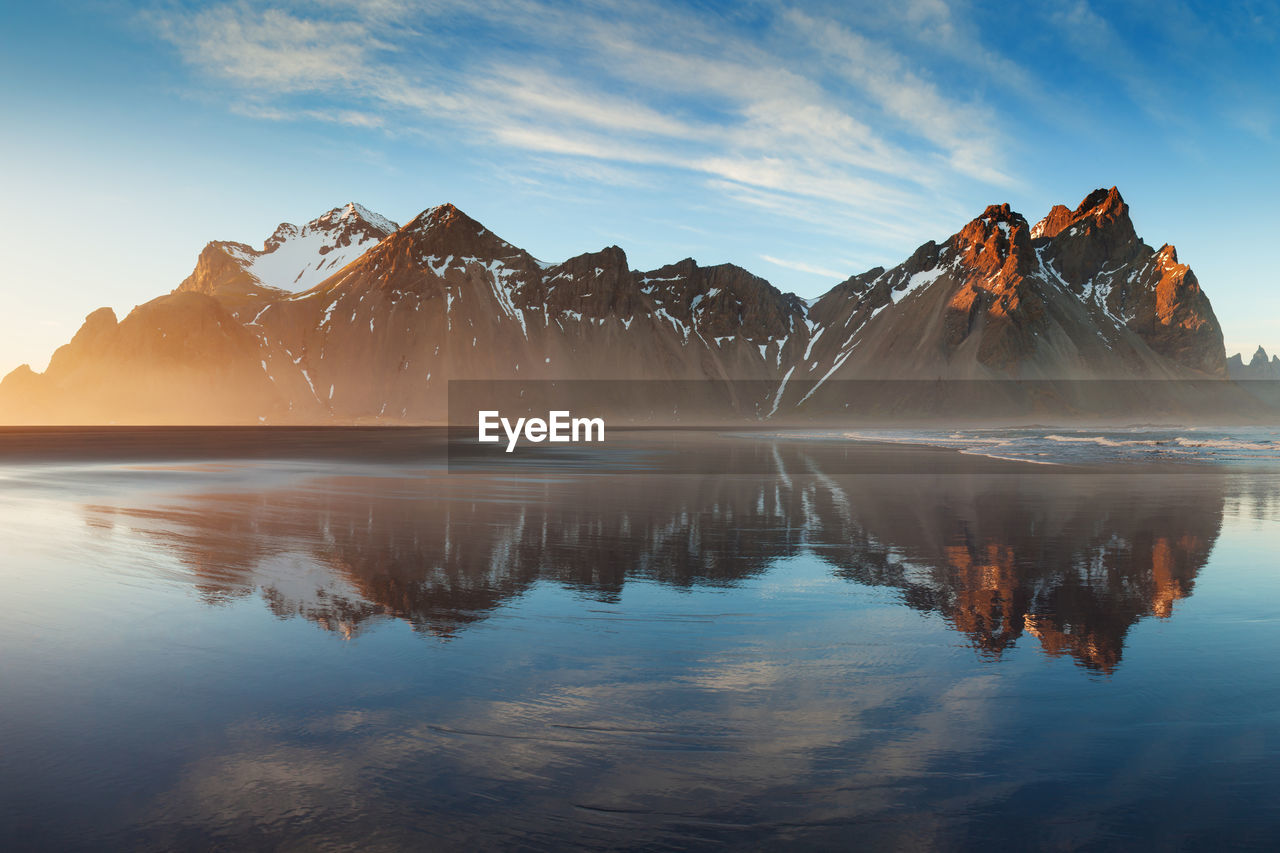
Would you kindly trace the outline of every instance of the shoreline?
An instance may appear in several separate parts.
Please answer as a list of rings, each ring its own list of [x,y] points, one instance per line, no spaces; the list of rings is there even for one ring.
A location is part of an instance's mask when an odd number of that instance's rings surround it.
[[[170,426],[0,427],[0,464],[137,463],[208,461],[287,461],[296,460],[440,466],[454,473],[556,471],[580,476],[592,473],[803,474],[804,470],[790,470],[776,450],[784,447],[795,465],[810,465],[825,473],[905,473],[918,474],[1046,472],[1096,472],[1104,468],[1147,472],[1196,473],[1253,470],[1280,472],[1280,464],[1259,461],[1205,458],[1118,458],[1101,455],[1094,459],[1030,458],[951,443],[925,441],[910,428],[894,429],[902,438],[861,434],[849,428],[813,429],[744,428],[738,425],[610,428],[603,445],[522,445],[520,454],[507,455],[479,447],[469,434],[460,442],[446,427],[364,426]],[[1035,433],[1092,428],[1037,425],[1018,428]],[[1084,448],[1096,437],[1082,437],[1067,446]],[[1204,446],[1217,447],[1210,436]]]
[[[825,430],[794,430],[769,433],[776,440],[845,443],[865,442],[950,450],[974,457],[1062,468],[1120,467],[1137,471],[1163,470],[1188,471],[1215,469],[1238,471],[1280,472],[1280,433],[1272,431],[1263,436],[1242,434],[1260,428],[1238,426],[1225,431],[1189,426],[1130,425],[1122,428],[1036,424],[1030,426],[930,429],[899,428],[879,430],[836,428]]]

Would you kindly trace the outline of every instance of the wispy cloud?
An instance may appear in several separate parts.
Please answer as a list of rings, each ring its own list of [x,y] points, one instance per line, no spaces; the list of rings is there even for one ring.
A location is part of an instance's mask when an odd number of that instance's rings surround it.
[[[666,170],[701,179],[704,190],[753,207],[769,204],[784,215],[825,224],[864,222],[882,237],[941,226],[938,213],[955,206],[944,197],[948,187],[962,180],[1004,187],[1011,183],[995,120],[985,106],[949,95],[917,72],[905,56],[840,22],[767,3],[753,10],[790,36],[785,49],[765,42],[731,20],[661,3],[556,4],[534,0],[473,3],[327,0],[280,8],[239,1],[196,11],[167,9],[148,14],[150,25],[208,79],[231,87],[230,107],[242,114],[275,121],[323,121],[361,128],[419,132],[438,137],[447,131],[537,159],[552,156],[633,171]],[[937,27],[950,26],[940,10],[916,0],[913,14]],[[983,53],[990,66],[1007,70],[1009,62]],[[827,68],[815,73],[814,56]]]
[[[992,184],[1008,185],[1012,179],[998,165],[995,115],[977,105],[954,101],[944,96],[935,85],[919,77],[897,53],[831,20],[821,20],[797,10],[789,10],[784,17],[802,38],[835,63],[835,68],[846,80],[865,93],[888,116],[943,153],[952,167],[959,172]]]
[[[271,121],[300,121],[305,120],[325,122],[352,127],[369,128],[381,128],[385,126],[385,119],[381,116],[357,110],[291,109],[282,109],[255,102],[231,103],[229,109],[238,115]]]
[[[176,13],[147,15],[161,35],[178,47],[185,60],[231,81],[274,92],[304,92],[330,89],[335,86],[360,87],[364,82],[375,52],[392,49],[390,44],[374,37],[367,25],[354,20],[332,21],[304,18],[274,7],[256,11],[245,3],[204,9],[187,15]]]
[[[820,276],[836,280],[842,280],[848,277],[851,273],[843,273],[798,261],[788,260],[761,253],[760,258],[765,261],[776,266],[801,272]]]

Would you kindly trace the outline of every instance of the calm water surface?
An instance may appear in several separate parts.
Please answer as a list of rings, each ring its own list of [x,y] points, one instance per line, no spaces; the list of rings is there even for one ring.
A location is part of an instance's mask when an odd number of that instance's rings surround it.
[[[1280,837],[1280,571],[1280,475],[1229,470],[1051,472],[1035,465],[996,474],[854,473],[816,444],[783,440],[768,449],[777,470],[705,477],[651,472],[449,475],[436,464],[331,453],[328,459],[99,459],[11,461],[0,467],[0,579],[6,613],[0,635],[0,847],[15,849],[391,849],[629,847],[660,849],[785,846],[1064,849],[1273,847]]]

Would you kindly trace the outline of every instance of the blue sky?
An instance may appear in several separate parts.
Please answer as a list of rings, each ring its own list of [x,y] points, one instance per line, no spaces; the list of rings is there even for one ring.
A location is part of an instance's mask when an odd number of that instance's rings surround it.
[[[618,243],[638,269],[693,256],[703,263],[735,262],[802,296],[816,295],[850,274],[904,259],[920,242],[948,237],[990,203],[1007,201],[1033,221],[1058,202],[1073,206],[1094,187],[1119,185],[1148,244],[1172,243],[1197,273],[1225,328],[1228,350],[1280,349],[1280,273],[1274,255],[1280,173],[1280,7],[1275,3],[905,2],[492,2],[480,0],[161,3],[55,2],[8,7],[0,33],[0,158],[4,203],[0,208],[0,373],[27,361],[39,370],[93,308],[109,304],[120,314],[178,284],[211,238],[260,243],[282,221],[303,222],[352,199],[403,223],[424,208],[450,200],[509,240],[548,261]]]

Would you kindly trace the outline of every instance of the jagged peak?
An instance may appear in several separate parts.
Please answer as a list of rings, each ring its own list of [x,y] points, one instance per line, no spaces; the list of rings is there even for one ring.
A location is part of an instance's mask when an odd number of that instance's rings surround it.
[[[1061,204],[1055,204],[1050,210],[1031,230],[1031,239],[1052,238],[1086,219],[1091,219],[1100,225],[1113,220],[1122,218],[1128,220],[1128,207],[1116,186],[1110,188],[1099,188],[1092,191],[1072,210]]]
[[[1226,359],[1229,375],[1235,378],[1240,377],[1257,379],[1262,378],[1280,378],[1280,355],[1274,356],[1268,354],[1263,345],[1259,345],[1250,359],[1246,362],[1242,353],[1237,352]]]
[[[988,206],[984,212],[965,226],[948,244],[948,251],[953,253],[968,267],[981,269],[993,276],[999,269],[1001,278],[1026,273],[1030,268],[1032,253],[1029,234],[1030,228],[1025,218],[1007,203]],[[915,262],[916,258],[928,258],[936,265],[937,253],[931,241],[918,249],[908,266]]]
[[[1073,217],[1072,211],[1063,205],[1055,204],[1046,215],[1031,228],[1031,239],[1052,238],[1070,225]]]
[[[320,233],[337,233],[339,242],[350,238],[383,239],[400,228],[396,223],[354,202],[349,202],[344,206],[332,208],[301,227],[288,222],[281,222],[270,237],[264,243],[262,253],[270,253],[290,239]]]
[[[1018,223],[1025,224],[1026,220],[1020,213],[1013,211],[1009,202],[989,205],[977,219],[985,223],[1002,222],[1013,224]]]
[[[371,227],[385,236],[398,230],[399,226],[393,221],[371,210],[356,202],[352,201],[343,206],[334,208],[307,224],[310,229],[332,227],[336,225],[349,225],[353,223],[362,223]]]
[[[1113,185],[1110,189],[1098,188],[1087,195],[1077,207],[1073,213],[1073,218],[1079,218],[1085,215],[1094,215],[1118,209],[1126,204],[1117,188]]]
[[[986,243],[999,234],[1012,242],[1015,232],[1027,233],[1030,229],[1026,218],[1011,207],[1007,201],[999,205],[990,205],[976,218],[960,230],[960,237],[974,243]],[[919,252],[932,245],[932,240],[915,251]]]
[[[1155,258],[1160,264],[1165,266],[1180,267],[1185,266],[1180,263],[1175,245],[1165,243],[1160,249],[1155,252]]]
[[[1007,240],[1014,241],[1016,232],[1029,233],[1029,226],[1025,217],[1011,208],[1008,202],[989,206],[977,217],[966,225],[957,236],[972,243],[987,243],[998,233]],[[917,253],[933,245],[931,241],[918,249]]]
[[[1128,215],[1128,207],[1116,186],[1109,189],[1096,189],[1084,198],[1072,214],[1071,225],[1079,224],[1089,220],[1099,226],[1118,221],[1128,224],[1129,230],[1133,230]]]
[[[269,238],[264,242],[263,252],[270,252],[288,239],[298,236],[301,231],[299,227],[291,223],[285,222],[281,222],[277,227]]]

